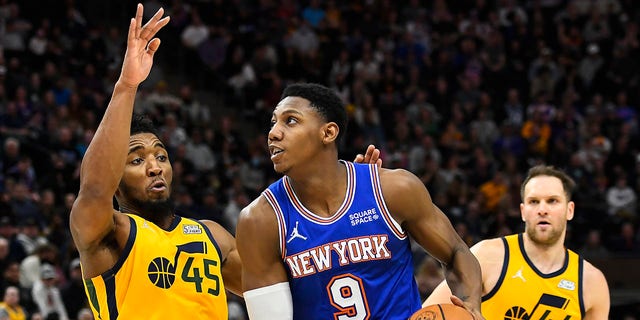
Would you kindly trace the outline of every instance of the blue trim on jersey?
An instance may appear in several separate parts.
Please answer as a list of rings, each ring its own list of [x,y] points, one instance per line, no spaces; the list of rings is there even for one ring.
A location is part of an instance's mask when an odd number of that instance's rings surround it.
[[[137,232],[137,226],[135,221],[132,217],[128,216],[130,223],[130,229],[127,241],[122,251],[120,256],[114,266],[108,270],[104,272],[101,276],[105,281],[110,278],[115,277],[116,274],[122,266],[128,257],[134,244],[136,238]]]
[[[107,295],[107,303],[109,314],[110,319],[117,319],[119,313],[116,301],[116,294],[115,296],[116,289],[115,276],[105,279],[104,278],[105,287]]]
[[[108,307],[110,319],[117,319],[118,315],[118,312],[115,294],[116,290],[115,278],[116,274],[122,266],[128,257],[134,244],[137,233],[137,226],[135,221],[132,217],[128,216],[130,223],[130,229],[127,241],[117,261],[113,267],[101,274],[105,287]]]
[[[578,287],[579,305],[582,319],[583,317],[584,319],[586,313],[584,301],[583,288],[583,281],[584,263],[584,259],[580,256],[578,256],[579,261],[577,262],[579,263],[578,270]]]
[[[547,274],[542,273],[529,258],[525,250],[524,245],[523,235],[521,232],[518,236],[518,241],[520,250],[525,260],[530,267],[536,274],[545,279],[555,277],[565,272],[568,266],[569,260],[569,255],[567,250],[565,248],[565,256],[563,266],[558,270],[554,272]]]
[[[201,221],[187,218],[183,218],[185,219],[193,221],[201,225],[203,228],[209,239],[213,244],[218,254],[218,256],[221,261],[221,265],[223,265],[226,260],[226,257],[223,257],[220,249],[212,234],[210,229],[202,222]],[[206,251],[206,246],[205,249]]]
[[[182,218],[181,216],[175,215],[174,214],[174,218],[172,221],[170,225],[166,230],[166,231],[171,232],[178,226]]]
[[[482,297],[482,302],[483,302],[493,297],[497,293],[503,282],[505,278],[508,267],[510,256],[509,246],[507,241],[505,237],[501,237],[504,247],[505,255],[503,261],[502,269],[498,280],[490,292],[486,295]]]

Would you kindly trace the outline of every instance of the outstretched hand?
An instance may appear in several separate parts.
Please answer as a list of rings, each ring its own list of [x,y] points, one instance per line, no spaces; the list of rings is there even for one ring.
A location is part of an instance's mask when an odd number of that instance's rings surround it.
[[[143,5],[139,3],[137,6],[136,15],[130,22],[127,41],[127,47],[119,81],[127,86],[136,87],[148,77],[153,63],[153,56],[160,44],[160,38],[153,38],[159,30],[169,23],[170,17],[168,16],[162,18],[164,11],[161,7],[150,20],[142,27]]]
[[[372,164],[376,164],[380,169],[382,166],[382,160],[380,157],[380,150],[378,149],[373,145],[369,145],[366,150],[365,155],[359,154],[357,154],[355,160],[354,158],[354,162],[359,163]]]
[[[474,318],[474,320],[485,320],[480,311],[469,304],[468,303],[464,303],[461,299],[454,295],[452,295],[450,299],[453,304],[460,307],[464,308],[472,314]]]

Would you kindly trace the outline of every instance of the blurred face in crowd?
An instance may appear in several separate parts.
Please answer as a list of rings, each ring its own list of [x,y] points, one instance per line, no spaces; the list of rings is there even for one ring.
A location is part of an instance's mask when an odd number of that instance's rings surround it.
[[[19,282],[20,274],[19,265],[17,262],[13,262],[8,265],[5,270],[3,274],[4,278],[9,281],[13,283],[17,283]]]
[[[525,233],[533,242],[539,245],[552,245],[559,242],[563,242],[567,224],[567,221],[573,219],[574,211],[574,205],[573,201],[568,201],[567,196],[560,179],[550,176],[536,176],[528,181],[524,189],[523,203],[520,204],[521,216],[525,224]]]
[[[4,302],[8,305],[14,307],[19,305],[20,298],[19,296],[19,292],[17,288],[13,286],[10,286],[6,288],[4,296]]]

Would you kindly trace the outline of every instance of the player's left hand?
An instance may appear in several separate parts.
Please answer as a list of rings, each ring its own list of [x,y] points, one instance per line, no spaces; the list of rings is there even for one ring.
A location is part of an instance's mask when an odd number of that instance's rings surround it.
[[[356,155],[354,162],[359,163],[372,164],[376,164],[380,169],[382,166],[382,160],[380,157],[380,150],[378,149],[373,145],[369,145],[364,155],[360,154]]]
[[[453,304],[458,306],[464,308],[471,313],[475,320],[485,320],[480,311],[470,304],[468,303],[463,302],[461,299],[454,295],[452,295],[450,299]]]

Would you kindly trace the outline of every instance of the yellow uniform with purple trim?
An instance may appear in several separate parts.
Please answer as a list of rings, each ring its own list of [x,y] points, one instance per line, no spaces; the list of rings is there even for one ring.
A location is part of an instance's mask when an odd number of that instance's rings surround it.
[[[228,314],[225,290],[222,280],[221,269],[222,264],[220,251],[207,227],[197,221],[176,216],[169,230],[163,230],[154,224],[134,215],[128,215],[131,222],[131,229],[127,243],[120,258],[114,267],[101,275],[90,279],[85,279],[85,290],[95,318],[104,320],[121,319],[228,319]]]
[[[544,319],[573,320],[582,319],[584,315],[584,308],[582,287],[583,259],[574,252],[567,250],[564,265],[560,270],[549,274],[542,273],[532,263],[524,250],[522,234],[518,234],[502,238],[505,246],[505,256],[500,277],[496,285],[483,299],[481,307],[483,316],[487,319],[529,319],[533,320]]]

